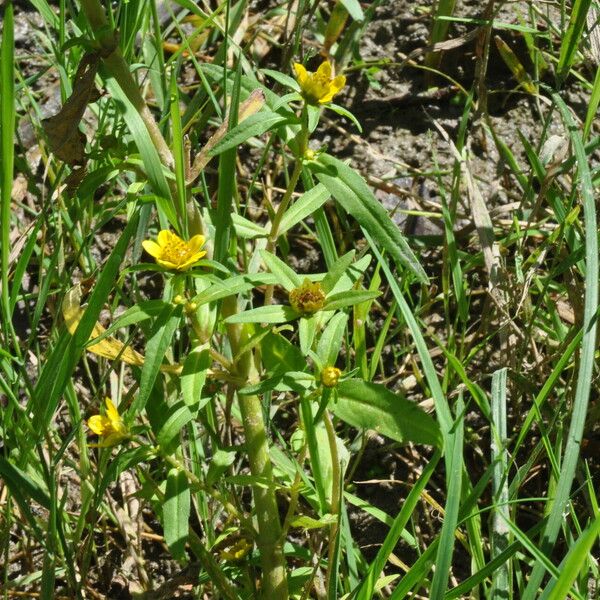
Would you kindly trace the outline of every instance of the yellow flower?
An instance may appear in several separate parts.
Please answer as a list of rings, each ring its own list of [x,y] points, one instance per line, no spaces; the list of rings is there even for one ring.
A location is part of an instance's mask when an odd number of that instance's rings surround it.
[[[240,561],[252,550],[253,546],[251,542],[241,536],[234,544],[227,548],[220,551],[219,555],[222,560],[231,561]]]
[[[150,240],[143,241],[142,244],[147,253],[154,257],[158,264],[169,269],[180,271],[185,271],[199,261],[202,257],[206,255],[206,251],[199,250],[205,244],[205,238],[201,235],[195,235],[188,241],[183,240],[174,233],[168,230],[161,230],[157,237],[157,242]]]
[[[128,437],[128,431],[115,406],[109,397],[105,397],[106,415],[95,415],[90,418],[87,423],[91,431],[102,438],[101,442],[95,445],[98,447],[109,447],[119,443]]]
[[[322,309],[325,303],[326,295],[319,282],[312,282],[306,277],[301,286],[294,289],[289,293],[289,301],[292,308],[297,312],[306,315],[310,315]]]
[[[331,65],[328,61],[324,61],[315,73],[307,71],[305,67],[299,63],[294,63],[294,69],[296,73],[296,78],[301,89],[301,94],[307,103],[316,105],[331,102],[334,96],[339,93],[344,86],[346,81],[345,76],[341,75],[332,78],[332,69]]]
[[[339,379],[341,375],[341,370],[335,367],[331,366],[326,366],[323,370],[321,374],[321,382],[325,387],[330,388],[337,386]]]

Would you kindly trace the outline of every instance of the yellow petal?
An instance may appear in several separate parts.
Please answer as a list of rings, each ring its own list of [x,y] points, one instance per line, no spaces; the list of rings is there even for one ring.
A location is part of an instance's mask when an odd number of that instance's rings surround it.
[[[206,252],[202,251],[203,252],[198,252],[193,255],[180,265],[178,267],[179,270],[186,270],[196,263],[205,255],[206,255]]]
[[[298,82],[302,87],[306,81],[308,77],[308,74],[306,69],[302,64],[298,63],[294,63],[294,69],[296,73],[296,77]]]
[[[334,96],[337,93],[342,90],[346,83],[346,77],[343,75],[337,75],[332,81],[330,85],[330,89],[332,90]]]
[[[106,416],[102,415],[93,415],[87,422],[88,426],[92,432],[97,435],[102,436],[111,431],[111,427],[110,420]]]
[[[162,248],[155,242],[151,240],[145,240],[141,243],[146,252],[152,257],[157,258],[162,254]]]
[[[164,247],[170,244],[172,240],[173,235],[171,231],[167,230],[161,230],[158,234],[157,238],[158,244],[159,246]]]
[[[179,267],[179,265],[174,263],[167,260],[162,259],[158,257],[157,256],[156,260],[159,265],[164,267],[168,269],[173,269],[177,270]]]
[[[317,70],[316,74],[321,77],[323,77],[329,79],[331,78],[332,70],[331,63],[330,65],[329,61],[324,61],[319,67]]]
[[[120,421],[120,416],[117,409],[113,403],[110,398],[106,397],[105,399],[106,411],[107,416],[111,422]]]
[[[189,240],[188,245],[189,248],[191,252],[197,252],[204,245],[205,241],[205,237],[201,235],[195,235]]]

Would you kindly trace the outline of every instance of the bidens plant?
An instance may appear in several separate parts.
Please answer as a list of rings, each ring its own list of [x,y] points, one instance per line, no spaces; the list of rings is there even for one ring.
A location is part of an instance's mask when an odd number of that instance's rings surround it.
[[[310,135],[318,126],[322,107],[349,115],[331,102],[347,83],[344,75],[334,76],[332,64],[327,60],[313,73],[295,63],[296,80],[274,73],[295,92],[281,97],[238,69],[226,69],[211,63],[200,71],[210,99],[199,122],[215,127],[202,147],[192,113],[181,113],[176,75],[170,78],[167,113],[171,127],[168,145],[146,109],[140,113],[163,165],[158,173],[147,160],[147,180],[136,182],[132,189],[152,188],[159,231],[155,239],[144,239],[153,217],[147,201],[139,211],[134,200],[129,208],[131,220],[108,262],[111,270],[99,277],[103,298],[93,289],[86,305],[82,285],[66,291],[62,309],[69,333],[78,341],[73,350],[100,362],[97,370],[122,386],[128,412],[122,416],[108,398],[105,411],[87,421],[101,448],[111,448],[134,436],[127,425],[136,419],[135,443],[112,450],[110,474],[131,468],[140,482],[140,498],[155,511],[171,554],[178,562],[198,561],[209,576],[211,597],[231,598],[260,596],[272,600],[318,596],[341,597],[343,582],[335,565],[340,549],[353,546],[344,523],[344,477],[353,449],[341,432],[346,427],[373,429],[399,443],[410,441],[441,446],[439,428],[429,415],[372,379],[367,368],[366,326],[371,308],[381,309],[379,267],[371,268],[374,251],[385,250],[409,280],[426,280],[408,245],[358,173],[321,150],[309,150]],[[324,207],[328,201],[343,219],[354,219],[374,241],[341,254]],[[318,273],[297,272],[285,263],[298,231],[304,231],[326,266]],[[256,183],[272,176],[285,187],[268,189],[268,209],[251,220],[243,207],[259,199]],[[253,138],[263,153],[258,168],[244,184],[239,180],[246,157],[235,153]],[[131,238],[136,261],[143,248],[156,262],[135,264],[117,274]],[[110,325],[99,323],[101,304],[110,299],[111,306],[120,309]],[[325,549],[320,557],[297,553],[289,539]],[[116,69],[124,90],[136,89],[128,69]],[[204,173],[211,160],[218,159],[218,169]],[[103,469],[109,456],[100,452],[99,467]],[[265,148],[261,136],[269,133],[271,141]],[[132,106],[139,106],[143,99],[130,98]]]

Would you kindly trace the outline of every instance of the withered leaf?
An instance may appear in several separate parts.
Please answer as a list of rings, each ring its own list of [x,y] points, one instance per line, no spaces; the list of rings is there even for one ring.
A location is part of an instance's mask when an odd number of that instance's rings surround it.
[[[86,137],[79,129],[79,125],[88,104],[95,101],[100,97],[94,82],[98,68],[100,56],[95,52],[88,52],[82,59],[78,67],[73,83],[73,91],[71,95],[57,114],[44,120],[42,124],[47,135],[50,148],[59,159],[70,165],[81,165],[85,163],[85,147]]]

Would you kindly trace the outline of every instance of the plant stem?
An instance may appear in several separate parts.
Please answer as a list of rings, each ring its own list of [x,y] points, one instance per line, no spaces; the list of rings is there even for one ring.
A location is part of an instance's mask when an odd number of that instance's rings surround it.
[[[106,68],[122,89],[139,114],[145,125],[163,164],[172,169],[174,163],[172,154],[161,132],[139,89],[138,85],[131,73],[128,65],[124,58],[118,45],[118,41],[108,22],[104,9],[98,0],[82,0],[81,5],[103,53],[103,61]]]
[[[264,420],[261,399],[255,395],[237,394],[245,436],[247,452],[252,475],[261,481],[260,485],[253,485],[253,493],[258,525],[257,543],[260,553],[262,572],[262,597],[266,600],[288,600],[288,593],[286,565],[281,536],[281,527],[275,492],[275,484],[269,452],[268,439]],[[239,379],[253,383],[259,380],[252,352],[245,352],[235,364]],[[227,324],[227,330],[233,356],[237,356],[250,337],[246,328],[240,324]],[[223,317],[237,313],[237,299],[231,296],[223,302]]]
[[[323,419],[328,439],[330,449],[332,466],[332,481],[331,504],[330,511],[332,515],[338,517],[330,526],[328,556],[329,568],[327,572],[327,589],[329,589],[329,579],[332,573],[332,565],[334,565],[339,525],[339,510],[341,495],[341,475],[338,451],[335,432],[329,413],[326,409],[323,414]]]
[[[266,250],[272,252],[277,242],[281,221],[289,205],[302,171],[304,155],[306,151],[308,142],[308,113],[306,107],[303,107],[301,117],[302,128],[297,137],[298,145],[298,153],[293,171],[284,195],[273,219],[269,236],[267,241]],[[273,297],[274,286],[270,285],[266,287],[264,305],[270,305]]]

